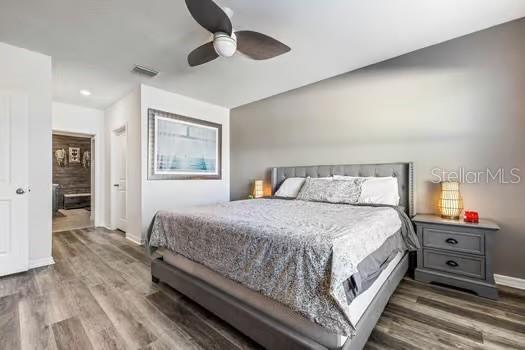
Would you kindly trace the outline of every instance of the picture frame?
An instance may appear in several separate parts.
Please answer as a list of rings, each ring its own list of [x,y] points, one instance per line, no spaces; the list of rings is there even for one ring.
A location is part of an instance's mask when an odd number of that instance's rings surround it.
[[[149,108],[148,113],[148,180],[217,180],[222,179],[222,125],[217,123]]]
[[[80,147],[69,147],[69,163],[80,163],[81,154],[80,153]]]

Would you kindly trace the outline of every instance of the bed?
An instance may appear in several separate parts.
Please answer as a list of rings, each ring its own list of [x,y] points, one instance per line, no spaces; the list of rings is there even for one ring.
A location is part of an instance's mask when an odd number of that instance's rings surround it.
[[[393,163],[391,164],[290,167],[273,168],[271,172],[272,193],[289,177],[328,177],[334,175],[369,177],[395,176],[398,180],[400,209],[396,208],[319,203],[279,199],[262,199],[233,202],[171,212],[159,212],[154,220],[147,245],[168,248],[163,257],[152,261],[152,281],[166,283],[215,314],[263,346],[270,349],[362,349],[390,296],[408,269],[407,249],[392,249],[389,257],[365,289],[349,281],[360,280],[359,267],[369,258],[393,244],[400,248],[398,241],[408,242],[406,235],[413,234],[408,216],[414,216],[413,163]],[[358,286],[363,290],[359,293],[354,293]]]

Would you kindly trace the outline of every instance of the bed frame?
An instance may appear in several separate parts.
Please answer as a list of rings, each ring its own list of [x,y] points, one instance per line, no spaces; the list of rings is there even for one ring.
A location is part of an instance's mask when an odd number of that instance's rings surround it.
[[[165,262],[161,257],[152,261],[151,270],[153,282],[157,283],[162,282],[175,289],[216,315],[267,349],[327,349],[326,347],[288,327],[262,312],[200,279],[189,274]],[[274,192],[287,177],[323,177],[335,175],[362,176],[394,176],[398,178],[400,197],[400,204],[406,208],[407,213],[411,216],[415,215],[414,194],[414,176],[412,163],[388,163],[390,164],[313,166],[289,167],[273,168],[271,172],[272,192]],[[390,298],[408,269],[408,254],[405,254],[387,279],[362,316],[356,327],[356,335],[348,339],[340,349],[345,350],[358,350],[363,348]]]

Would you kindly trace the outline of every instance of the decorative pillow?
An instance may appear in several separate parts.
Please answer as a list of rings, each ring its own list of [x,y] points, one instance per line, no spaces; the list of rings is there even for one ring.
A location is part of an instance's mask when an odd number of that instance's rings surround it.
[[[287,178],[281,185],[275,194],[276,197],[292,198],[296,198],[304,183],[306,179],[297,177],[298,178]]]
[[[395,206],[399,205],[400,196],[399,196],[398,181],[396,177],[358,177],[334,175],[334,179],[343,180],[363,179],[365,180],[362,186],[362,190],[357,203],[364,204],[376,204],[391,205]]]
[[[356,203],[360,196],[361,190],[361,186],[364,181],[363,179],[343,180],[320,178],[312,178],[308,177],[297,197],[298,200],[313,201],[335,203],[339,203],[352,204]]]

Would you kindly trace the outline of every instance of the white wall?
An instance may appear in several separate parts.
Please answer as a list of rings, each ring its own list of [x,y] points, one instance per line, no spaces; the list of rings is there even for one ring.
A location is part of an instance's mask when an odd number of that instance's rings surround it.
[[[111,157],[111,138],[114,130],[126,125],[127,131],[127,167],[128,191],[126,204],[127,208],[128,223],[127,238],[137,242],[142,241],[142,235],[147,229],[155,213],[159,210],[170,210],[183,206],[204,204],[225,201],[229,201],[229,110],[224,108],[144,85],[142,85],[118,101],[105,111],[106,173],[106,214],[108,227],[115,228],[111,223],[111,210],[115,201],[111,179],[112,162]],[[197,118],[222,124],[222,180],[177,180],[151,181],[147,180],[147,115],[148,107],[168,112]]]
[[[57,102],[53,102],[52,107],[52,127],[53,131],[87,134],[95,135],[95,147],[94,162],[95,176],[94,180],[95,186],[94,206],[95,220],[95,226],[105,226],[106,222],[105,213],[105,202],[104,197],[106,189],[105,184],[105,145],[104,122],[104,112],[101,110],[89,108]]]
[[[141,231],[141,147],[140,101],[140,89],[137,88],[112,105],[105,111],[105,115],[106,171],[105,181],[106,189],[105,195],[107,226],[114,230],[116,223],[111,221],[111,207],[114,206],[116,190],[112,185],[111,173],[113,164],[111,151],[112,147],[112,140],[115,130],[125,126],[127,130],[127,198],[126,202],[128,223],[127,237],[133,240],[140,241]]]
[[[52,262],[51,251],[52,214],[51,191],[51,175],[52,171],[51,154],[51,97],[52,91],[51,80],[51,57],[9,45],[0,43],[0,65],[2,69],[0,75],[0,90],[24,94],[29,97],[29,184],[31,188],[29,203],[29,266],[33,267]]]
[[[221,107],[148,86],[141,85],[142,141],[142,230],[146,231],[155,213],[159,210],[166,210],[175,209],[179,207],[229,201],[229,171],[230,167],[229,128],[229,109]],[[158,109],[163,111],[222,124],[222,180],[147,180],[148,171],[147,154],[147,140],[148,108]]]

